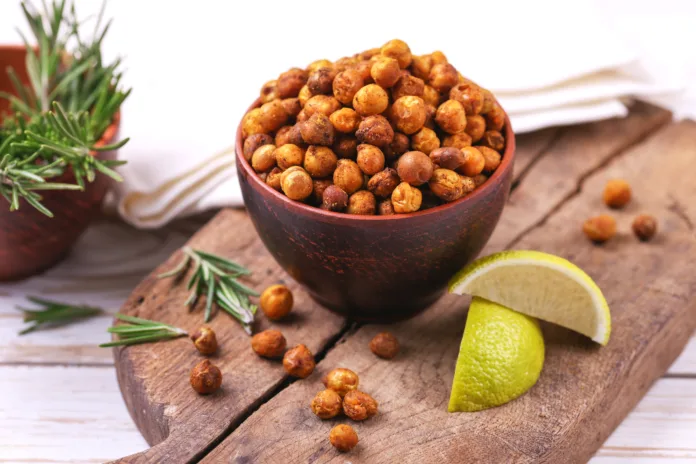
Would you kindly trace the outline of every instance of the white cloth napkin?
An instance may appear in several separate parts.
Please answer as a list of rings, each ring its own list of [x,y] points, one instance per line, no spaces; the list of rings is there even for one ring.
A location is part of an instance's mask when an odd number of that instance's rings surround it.
[[[582,1],[560,2],[548,0],[481,2],[383,2],[356,0],[341,7],[318,0],[299,2],[234,2],[215,0],[204,2],[120,0],[109,4],[107,15],[115,18],[105,50],[108,55],[124,55],[128,70],[124,82],[135,89],[123,108],[122,134],[132,138],[119,154],[129,162],[121,169],[126,180],[115,191],[119,214],[138,227],[158,227],[174,218],[214,207],[241,205],[242,201],[235,174],[233,146],[237,124],[263,84],[291,66],[303,66],[318,58],[333,59],[379,45],[396,36],[408,42],[416,55],[441,49],[463,74],[492,90],[509,113],[516,132],[623,116],[628,112],[621,98],[633,96],[674,105],[676,92],[684,85],[669,72],[656,73],[644,66],[646,47],[657,48],[652,37],[640,37],[651,14],[626,16],[626,10]],[[0,6],[0,38],[7,40],[7,24],[21,24],[18,7]],[[88,13],[98,8],[98,1],[77,0],[78,11]]]

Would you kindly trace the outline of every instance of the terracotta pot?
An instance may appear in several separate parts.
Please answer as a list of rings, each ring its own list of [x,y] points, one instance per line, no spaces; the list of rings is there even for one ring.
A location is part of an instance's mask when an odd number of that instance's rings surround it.
[[[330,212],[289,199],[263,182],[242,155],[243,142],[241,124],[237,131],[236,145],[238,174],[246,207],[259,235],[272,255],[291,276],[303,285],[315,300],[330,309],[357,321],[386,322],[408,318],[425,309],[442,295],[450,278],[478,255],[492,234],[507,200],[512,180],[515,140],[509,121],[506,116],[505,134],[507,143],[501,164],[487,182],[471,194],[457,201],[408,215],[380,216],[361,216]],[[258,99],[252,107],[260,105]]]
[[[68,253],[70,248],[84,231],[94,217],[99,214],[103,198],[110,184],[110,178],[104,175],[98,174],[94,182],[87,184],[85,191],[42,191],[43,203],[54,214],[54,218],[47,217],[21,199],[19,211],[10,212],[8,202],[0,195],[0,281],[24,278],[45,270],[55,264]],[[14,89],[5,71],[8,66],[12,66],[23,81],[27,82],[25,63],[26,48],[22,46],[0,46],[0,91],[13,92]],[[118,114],[113,124],[108,127],[99,143],[108,144],[117,140],[119,129],[119,119]],[[62,176],[51,181],[74,183],[74,175],[69,171]],[[116,151],[98,153],[99,159],[116,159]],[[4,99],[0,99],[0,115],[8,110],[8,104]]]

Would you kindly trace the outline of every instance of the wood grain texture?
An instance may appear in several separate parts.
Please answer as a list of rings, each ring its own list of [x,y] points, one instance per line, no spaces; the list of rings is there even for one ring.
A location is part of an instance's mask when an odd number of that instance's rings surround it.
[[[696,135],[696,123],[671,125],[641,145],[616,158],[608,167],[580,183],[581,191],[514,244],[516,248],[540,249],[567,257],[588,271],[603,289],[612,309],[614,331],[609,346],[602,348],[562,328],[543,324],[548,353],[540,381],[527,394],[505,406],[473,414],[447,414],[446,407],[459,342],[466,315],[466,300],[449,295],[424,314],[390,328],[406,347],[401,356],[392,362],[376,359],[366,346],[380,327],[366,326],[339,343],[319,365],[317,375],[288,387],[259,409],[202,462],[342,462],[345,458],[330,447],[326,438],[330,427],[341,420],[321,421],[312,414],[307,404],[320,388],[320,374],[338,366],[351,368],[361,375],[361,387],[380,401],[380,415],[355,426],[363,444],[350,454],[350,462],[456,462],[465,456],[468,462],[586,462],[681,351],[696,326],[696,276],[689,270],[696,253],[692,218],[696,207],[679,201],[696,195],[696,184],[673,181],[692,166]],[[634,185],[636,200],[626,210],[616,214],[623,234],[601,248],[591,244],[579,232],[583,219],[602,209],[600,197],[605,180],[621,176]],[[632,216],[645,209],[658,217],[661,234],[650,244],[638,243],[626,230]],[[669,163],[655,163],[655,152]],[[563,151],[553,154],[567,163]],[[539,163],[533,174],[543,174]]]

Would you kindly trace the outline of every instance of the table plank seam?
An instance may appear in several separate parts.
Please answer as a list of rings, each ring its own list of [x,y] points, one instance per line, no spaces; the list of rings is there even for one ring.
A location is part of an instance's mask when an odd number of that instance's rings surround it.
[[[532,171],[538,162],[547,155],[552,152],[559,140],[561,140],[565,132],[565,130],[558,128],[547,142],[534,156],[531,162],[523,168],[523,170],[516,174],[513,180],[510,191],[513,192],[524,180],[528,173]]]

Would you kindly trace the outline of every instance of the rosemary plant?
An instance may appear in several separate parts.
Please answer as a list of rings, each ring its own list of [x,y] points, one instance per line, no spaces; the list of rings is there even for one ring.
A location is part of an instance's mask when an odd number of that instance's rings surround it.
[[[184,257],[181,262],[171,270],[157,276],[163,278],[183,274],[189,263],[193,261],[194,271],[188,282],[186,287],[192,291],[184,304],[190,307],[194,307],[200,296],[205,295],[206,301],[204,321],[208,322],[212,315],[212,307],[214,303],[239,321],[247,333],[251,336],[251,328],[257,308],[257,306],[250,303],[249,296],[260,296],[256,291],[237,281],[237,277],[251,274],[249,270],[234,262],[216,255],[185,247],[183,249]]]
[[[129,139],[107,146],[97,146],[97,142],[114,119],[117,111],[131,91],[121,89],[120,59],[105,64],[101,52],[101,45],[112,21],[103,24],[104,3],[96,20],[93,34],[87,41],[79,30],[86,24],[77,18],[74,3],[68,9],[66,0],[52,0],[50,6],[42,2],[44,10],[39,12],[29,0],[21,4],[36,43],[35,48],[26,37],[21,36],[27,48],[26,68],[29,79],[29,85],[22,84],[16,71],[10,68],[7,72],[15,88],[15,95],[0,92],[0,97],[10,100],[12,113],[5,116],[0,124],[0,193],[8,202],[11,210],[19,209],[20,198],[50,217],[52,213],[42,205],[40,191],[65,189],[83,190],[86,182],[92,182],[99,172],[121,181],[120,177],[112,168],[124,162],[97,160],[90,152],[118,149]],[[75,185],[51,181],[68,170],[73,170],[76,180]]]
[[[159,322],[117,313],[115,316],[118,320],[128,323],[109,327],[106,331],[119,335],[119,340],[106,343],[99,345],[101,347],[110,347],[128,345],[166,340],[186,335],[188,335],[185,330],[166,324]]]
[[[30,296],[26,298],[44,309],[29,309],[21,307],[16,308],[24,312],[24,322],[31,322],[32,325],[18,333],[21,335],[43,328],[69,324],[78,320],[89,318],[104,313],[101,308],[82,305],[73,305]]]

